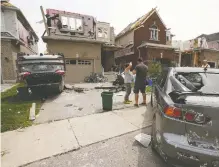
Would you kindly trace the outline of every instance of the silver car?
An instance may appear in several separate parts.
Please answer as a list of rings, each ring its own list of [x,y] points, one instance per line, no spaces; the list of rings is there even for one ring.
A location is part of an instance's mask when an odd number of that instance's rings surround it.
[[[152,129],[152,148],[154,148],[168,164],[175,166],[208,167],[219,167],[219,69],[183,67],[178,67],[174,68],[168,68],[162,72],[162,74],[158,79],[153,89],[151,97],[151,103],[154,113]]]

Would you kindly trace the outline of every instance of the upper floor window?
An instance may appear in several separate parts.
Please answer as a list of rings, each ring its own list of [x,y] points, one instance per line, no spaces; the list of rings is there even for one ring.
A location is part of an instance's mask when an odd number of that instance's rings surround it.
[[[159,30],[157,26],[155,25],[153,25],[149,28],[150,32],[150,39],[153,40],[160,40],[158,39],[159,31]]]
[[[172,41],[171,40],[171,35],[170,31],[166,31],[166,42]]]
[[[101,38],[107,38],[108,36],[108,34],[107,29],[100,27],[98,27],[98,37]]]
[[[82,19],[78,18],[71,17],[61,16],[62,27],[65,28],[75,31],[83,31],[83,24]]]

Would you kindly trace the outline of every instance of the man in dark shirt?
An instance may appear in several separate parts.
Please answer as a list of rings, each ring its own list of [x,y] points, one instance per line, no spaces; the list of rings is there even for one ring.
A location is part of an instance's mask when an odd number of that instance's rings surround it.
[[[133,72],[134,73],[136,73],[135,86],[134,85],[135,101],[135,106],[136,106],[140,105],[138,103],[139,95],[139,91],[141,92],[143,97],[143,101],[142,105],[146,105],[146,96],[145,92],[146,84],[146,79],[148,68],[143,62],[141,58],[139,58],[137,62],[138,63]]]

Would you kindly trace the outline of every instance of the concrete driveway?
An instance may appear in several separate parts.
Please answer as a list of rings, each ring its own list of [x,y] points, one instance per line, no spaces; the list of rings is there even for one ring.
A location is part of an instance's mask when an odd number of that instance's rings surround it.
[[[42,106],[40,112],[35,121],[35,123],[44,123],[54,121],[71,118],[94,114],[103,112],[102,107],[102,99],[101,94],[104,90],[97,89],[93,89],[97,86],[99,86],[102,84],[89,84],[83,83],[85,84],[78,84],[73,86],[84,88],[87,90],[82,93],[78,93],[73,90],[67,90],[65,91],[61,94],[57,96],[53,97],[49,97]],[[125,92],[119,92],[114,94],[113,99],[113,110],[117,110],[127,108],[133,107],[133,104],[128,105],[124,105],[123,102]],[[130,98],[130,99],[134,99],[134,94],[132,94]],[[111,84],[106,84],[104,85],[108,86]],[[140,99],[141,101],[141,96]]]

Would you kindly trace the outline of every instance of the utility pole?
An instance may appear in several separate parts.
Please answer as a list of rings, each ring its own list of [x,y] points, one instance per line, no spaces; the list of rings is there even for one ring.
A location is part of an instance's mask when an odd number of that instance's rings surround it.
[[[49,31],[45,17],[44,11],[42,6],[40,6],[41,12],[43,19],[43,20],[45,27],[47,35],[49,36]]]
[[[181,67],[181,49],[179,47],[179,67]]]

